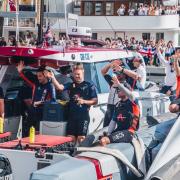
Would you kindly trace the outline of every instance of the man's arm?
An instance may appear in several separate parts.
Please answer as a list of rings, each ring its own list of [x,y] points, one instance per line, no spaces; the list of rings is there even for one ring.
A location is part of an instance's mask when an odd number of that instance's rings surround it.
[[[108,128],[108,135],[109,135],[114,131],[116,126],[116,122],[113,120],[111,120],[109,125]]]
[[[164,57],[161,52],[160,47],[161,49],[161,43],[163,42],[158,42],[157,47],[156,45],[157,52],[157,56],[160,61],[163,65],[166,65],[170,63],[164,58]]]
[[[35,84],[26,77],[23,72],[24,66],[23,60],[22,62],[21,60],[18,64],[17,68],[19,75],[31,88],[35,88]]]
[[[94,105],[96,105],[98,103],[98,99],[97,98],[93,98],[90,100],[85,100],[81,98],[78,98],[77,100],[79,105],[80,104],[84,104],[89,106]]]
[[[104,66],[101,70],[102,75],[105,76],[108,72],[112,65],[110,64],[108,64]]]
[[[115,87],[116,87],[125,93],[125,94],[133,103],[135,101],[135,97],[132,92],[133,91],[131,91],[122,84],[121,84],[117,78],[118,77],[113,77],[113,82]]]
[[[53,83],[56,89],[56,90],[61,91],[65,90],[64,89],[64,85],[59,83],[56,79],[53,72],[50,72],[46,70],[44,71],[44,75],[48,78],[52,79],[52,83]]]

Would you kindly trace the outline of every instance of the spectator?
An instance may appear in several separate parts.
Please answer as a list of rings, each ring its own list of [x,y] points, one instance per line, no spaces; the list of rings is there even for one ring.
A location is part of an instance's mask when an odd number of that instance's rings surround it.
[[[134,16],[135,14],[135,9],[132,7],[128,10],[129,16]]]
[[[117,14],[120,16],[124,16],[125,14],[125,5],[123,4],[122,3],[120,7],[117,11]]]
[[[145,14],[144,8],[142,4],[141,4],[139,8],[138,9],[138,15],[140,16],[144,16]]]
[[[166,73],[165,79],[165,83],[160,92],[165,94],[169,96],[173,95],[176,87],[176,76],[174,66],[174,59],[171,58],[171,59],[167,61],[163,56],[161,52],[161,46],[160,48],[161,43],[159,42],[157,46],[157,55],[160,61],[165,67],[165,75]]]

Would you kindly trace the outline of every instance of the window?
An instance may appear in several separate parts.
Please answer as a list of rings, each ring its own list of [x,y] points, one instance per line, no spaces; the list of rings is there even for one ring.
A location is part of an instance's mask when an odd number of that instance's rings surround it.
[[[97,2],[96,4],[95,2],[95,15],[102,15],[103,11],[103,7],[101,2]]]
[[[97,39],[97,33],[92,33],[92,39]]]
[[[87,16],[93,15],[93,3],[91,2],[85,2],[84,5],[84,15],[88,15]]]
[[[164,39],[164,33],[156,33],[156,40],[159,41],[160,39]]]
[[[142,33],[142,39],[145,40],[150,40],[150,33]]]
[[[112,2],[107,2],[106,5],[106,15],[114,15],[114,3]]]

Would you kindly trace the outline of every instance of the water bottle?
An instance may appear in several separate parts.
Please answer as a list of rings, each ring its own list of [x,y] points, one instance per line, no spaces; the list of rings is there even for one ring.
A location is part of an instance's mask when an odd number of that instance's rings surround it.
[[[34,143],[35,141],[35,128],[33,126],[30,128],[29,139],[30,143]]]
[[[44,102],[46,98],[47,90],[45,88],[42,95],[41,101]]]
[[[0,117],[0,134],[4,133],[4,121],[2,117]]]

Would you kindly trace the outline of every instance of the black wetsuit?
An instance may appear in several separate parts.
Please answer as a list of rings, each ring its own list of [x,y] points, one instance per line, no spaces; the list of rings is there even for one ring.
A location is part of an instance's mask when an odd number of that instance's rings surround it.
[[[133,102],[128,99],[129,100],[124,101],[120,101],[116,106],[112,121],[115,121],[117,125],[117,127],[109,136],[110,142],[112,143],[127,142],[131,142],[132,138],[132,136],[137,129],[138,129],[139,123],[140,110],[139,109],[138,102],[136,101]]]

